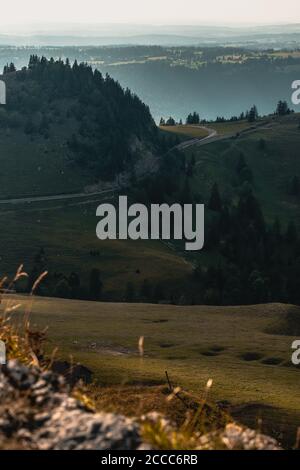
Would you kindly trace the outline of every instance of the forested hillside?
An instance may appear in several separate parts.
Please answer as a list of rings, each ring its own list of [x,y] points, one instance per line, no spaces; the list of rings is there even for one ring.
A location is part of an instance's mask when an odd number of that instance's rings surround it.
[[[131,171],[138,159],[147,151],[156,157],[160,151],[160,146],[157,142],[157,130],[148,108],[138,97],[122,87],[107,74],[104,78],[100,72],[83,63],[79,64],[75,61],[72,66],[66,61],[41,58],[31,55],[28,67],[16,72],[13,63],[4,68],[4,74],[2,78],[7,83],[7,105],[0,108],[0,157],[2,165],[1,178],[1,192],[4,196],[55,192],[81,189],[85,184],[103,180],[113,180],[119,173]],[[14,184],[16,174],[12,177],[12,173],[22,170],[22,177],[18,182],[18,188]],[[56,178],[54,188],[50,183]]]
[[[204,145],[194,145],[181,152],[176,159],[164,158],[159,175],[143,181],[135,199],[156,201],[156,195],[160,194],[160,202],[205,203],[205,242],[203,250],[193,253],[184,253],[184,247],[178,241],[175,248],[194,264],[194,278],[190,279],[187,290],[182,292],[182,301],[199,304],[227,305],[275,301],[299,304],[300,250],[299,225],[300,195],[299,173],[300,169],[299,152],[300,139],[299,114],[294,113],[284,116],[274,116],[265,117],[264,123],[247,132],[238,132],[243,122],[238,121],[231,126],[237,130],[235,135]],[[208,124],[215,127],[221,133],[230,123]]]

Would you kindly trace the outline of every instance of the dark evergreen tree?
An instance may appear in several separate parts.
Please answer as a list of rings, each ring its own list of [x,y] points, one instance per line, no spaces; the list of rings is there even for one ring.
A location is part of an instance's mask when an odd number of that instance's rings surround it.
[[[165,124],[167,126],[175,126],[176,122],[175,121],[173,117],[172,119],[171,115],[167,120]]]
[[[16,72],[16,68],[13,62],[9,63],[11,64],[6,64],[4,67],[3,71],[3,75],[14,72]]]
[[[71,298],[72,296],[72,291],[68,281],[64,276],[63,278],[58,281],[54,289],[54,296],[60,298]]]
[[[208,206],[209,209],[215,211],[220,212],[222,208],[222,202],[218,187],[217,183],[214,183],[213,187],[212,188],[210,197],[209,201]]]
[[[141,287],[140,295],[141,299],[146,301],[150,301],[152,293],[152,289],[151,284],[148,280],[149,279],[144,279],[144,280]]]
[[[125,301],[128,302],[133,302],[135,299],[136,294],[135,292],[135,288],[134,283],[129,281],[126,285],[125,296]]]
[[[48,270],[49,266],[49,262],[46,256],[45,250],[42,246],[37,252],[34,257],[33,261],[33,265],[28,277],[28,281],[27,290],[30,292],[35,282],[41,274]],[[48,275],[48,280],[46,277],[43,281],[43,284],[39,284],[34,292],[41,295],[44,291],[48,281],[49,277]]]
[[[72,272],[69,277],[68,281],[71,291],[72,298],[80,298],[80,278],[78,274],[74,272]]]
[[[200,119],[199,115],[195,110],[194,112],[189,114],[186,119],[186,124],[192,125],[196,125],[200,123]]]
[[[90,273],[89,288],[89,298],[92,300],[100,300],[102,295],[102,291],[103,285],[101,280],[100,273],[99,269],[95,268],[93,268]]]
[[[288,225],[285,237],[287,242],[287,243],[292,245],[296,243],[298,238],[296,225],[295,224],[293,221],[290,221]]]
[[[248,114],[248,120],[250,123],[255,122],[258,118],[259,117],[258,112],[256,105],[253,105],[253,106],[250,110]]]
[[[283,116],[291,113],[291,110],[290,110],[286,101],[282,101],[280,100],[277,105],[277,107],[275,113],[276,114],[280,116]]]
[[[300,194],[300,182],[298,176],[294,175],[296,176],[293,176],[290,182],[289,187],[289,193],[293,196],[299,196]]]

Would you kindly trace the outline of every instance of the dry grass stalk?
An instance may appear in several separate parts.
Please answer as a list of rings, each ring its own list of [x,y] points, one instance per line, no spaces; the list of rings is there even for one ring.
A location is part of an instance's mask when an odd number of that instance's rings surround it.
[[[144,336],[141,336],[139,339],[138,344],[138,348],[140,356],[143,357],[144,355]]]
[[[13,319],[12,314],[23,305],[20,303],[16,303],[14,298],[5,299],[5,303],[3,307],[3,312],[0,316],[0,339],[5,343],[6,347],[7,357],[17,359],[29,365],[40,365],[39,361],[43,354],[43,344],[46,338],[46,329],[39,331],[35,331],[31,329],[29,319],[32,308],[33,301],[32,297],[37,287],[47,274],[45,270],[34,283],[30,293],[31,299],[26,309],[23,323],[17,324]],[[10,291],[18,280],[29,275],[23,270],[23,263],[18,268],[11,282],[5,287],[7,283],[7,277],[3,277],[0,281],[0,303],[3,303],[4,298],[3,295],[6,291]]]

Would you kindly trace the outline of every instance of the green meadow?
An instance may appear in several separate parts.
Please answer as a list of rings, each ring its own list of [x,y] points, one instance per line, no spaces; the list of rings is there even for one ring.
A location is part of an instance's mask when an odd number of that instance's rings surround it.
[[[146,387],[164,384],[166,369],[174,385],[178,385],[199,398],[208,379],[213,378],[211,398],[216,401],[227,401],[240,419],[247,419],[252,406],[256,416],[267,420],[267,424],[279,429],[281,425],[279,418],[285,420],[287,425],[292,416],[293,427],[288,430],[293,432],[300,419],[299,406],[299,368],[291,364],[291,345],[298,332],[295,326],[290,330],[291,320],[299,319],[300,307],[279,304],[227,307],[201,306],[182,306],[91,302],[35,297],[33,303],[26,295],[5,297],[2,306],[22,303],[14,318],[22,319],[24,310],[30,308],[31,327],[48,327],[47,335],[49,339],[47,346],[49,354],[58,346],[57,357],[82,363],[93,371],[95,382],[103,387],[116,386],[141,386]],[[138,339],[144,335],[144,356],[139,356]]]

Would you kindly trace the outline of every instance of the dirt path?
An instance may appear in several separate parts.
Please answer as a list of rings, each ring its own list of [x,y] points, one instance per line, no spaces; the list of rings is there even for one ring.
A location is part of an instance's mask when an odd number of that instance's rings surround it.
[[[262,129],[265,130],[272,130],[276,126],[277,122],[268,122],[264,121],[252,127],[246,128],[237,133],[237,132],[230,134],[219,134],[215,129],[203,126],[190,126],[200,128],[208,132],[209,135],[203,138],[194,138],[181,143],[174,148],[181,150],[188,148],[195,145],[199,146],[203,146],[214,142],[233,138],[237,136],[237,134],[241,135],[245,135],[249,134],[254,133]]]
[[[196,127],[204,130],[208,132],[208,136],[207,136],[203,138],[194,138],[183,142],[176,146],[177,149],[182,150],[194,145],[203,145],[209,142],[214,140],[218,134],[216,130],[214,129],[202,126],[189,126],[192,127]]]

